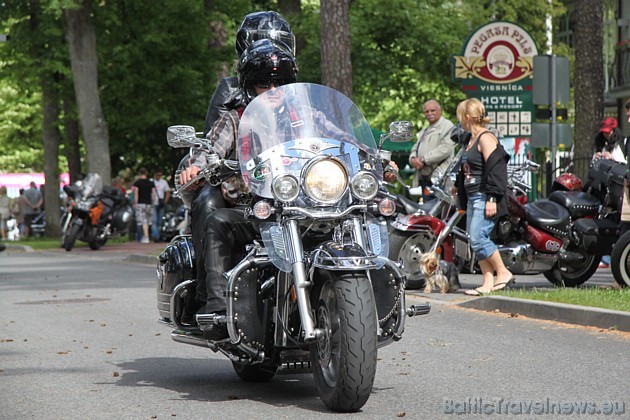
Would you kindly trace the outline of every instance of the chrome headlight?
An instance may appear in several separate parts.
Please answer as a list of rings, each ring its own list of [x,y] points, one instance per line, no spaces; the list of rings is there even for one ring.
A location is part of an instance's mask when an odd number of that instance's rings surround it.
[[[331,158],[326,158],[314,162],[306,168],[303,176],[305,193],[312,199],[323,204],[332,204],[338,202],[346,192],[348,185],[347,173],[343,163]]]
[[[354,195],[361,200],[365,200],[365,201],[373,199],[378,193],[379,184],[376,178],[371,172],[362,171],[355,175],[351,182],[351,188]]]
[[[272,192],[275,198],[280,201],[285,202],[289,202],[293,201],[298,197],[300,190],[298,179],[293,176],[289,175],[282,175],[277,177],[273,180],[272,187]]]

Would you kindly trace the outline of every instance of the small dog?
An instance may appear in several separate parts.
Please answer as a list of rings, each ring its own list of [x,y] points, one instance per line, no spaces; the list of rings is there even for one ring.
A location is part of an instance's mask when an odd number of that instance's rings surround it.
[[[458,271],[454,264],[438,259],[436,252],[429,252],[421,254],[419,260],[420,268],[425,278],[425,286],[424,293],[431,293],[434,288],[438,288],[441,293],[453,292],[459,290],[461,286],[459,282]]]

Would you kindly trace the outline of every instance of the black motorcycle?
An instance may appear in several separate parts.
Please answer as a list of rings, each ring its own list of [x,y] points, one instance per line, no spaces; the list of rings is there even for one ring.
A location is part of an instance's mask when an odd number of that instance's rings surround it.
[[[67,210],[64,214],[61,221],[61,246],[68,251],[72,251],[77,239],[87,242],[91,250],[98,250],[104,245],[110,237],[126,235],[133,212],[123,192],[119,189],[114,187],[102,186],[102,180],[98,174],[90,173],[82,180],[78,181],[74,184],[64,186],[64,191],[67,196]]]
[[[196,313],[195,251],[189,236],[177,236],[161,255],[158,267],[158,307],[162,322],[175,327],[170,337],[178,342],[209,348],[227,355],[240,379],[258,382],[271,380],[279,370],[294,372],[312,371],[321,398],[329,409],[343,412],[359,410],[369,398],[376,373],[377,349],[402,338],[405,317],[430,312],[429,304],[405,308],[405,279],[397,264],[389,260],[387,226],[383,216],[392,214],[395,204],[388,200],[375,201],[383,176],[382,164],[374,138],[363,115],[347,97],[327,87],[300,83],[278,87],[256,97],[247,107],[241,118],[238,143],[239,162],[224,161],[213,155],[207,159],[208,166],[199,173],[202,178],[214,183],[220,168],[239,168],[252,199],[247,207],[250,220],[259,226],[260,237],[243,250],[234,250],[241,261],[224,276],[228,279],[226,316]],[[210,147],[204,139],[196,139],[193,127],[175,126],[168,129],[169,144],[176,147],[191,146],[195,149]],[[211,324],[227,325],[229,338],[217,341],[206,340],[200,331]],[[291,118],[290,126],[275,123],[282,117]]]

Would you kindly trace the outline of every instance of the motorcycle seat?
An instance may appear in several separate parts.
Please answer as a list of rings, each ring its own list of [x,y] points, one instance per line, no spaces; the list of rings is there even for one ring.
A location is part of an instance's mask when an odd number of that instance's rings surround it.
[[[555,202],[548,199],[541,199],[525,205],[526,217],[527,221],[533,226],[549,232],[556,235],[568,236],[569,232],[570,219],[570,215],[567,209]]]
[[[568,210],[572,220],[578,219],[587,216],[593,216],[598,214],[599,212],[600,201],[595,197],[587,193],[579,191],[555,191],[548,196],[550,200],[559,204]]]
[[[420,209],[424,211],[424,212],[428,212],[436,202],[435,198],[430,199],[421,204],[415,201],[401,195],[398,195],[397,197],[399,204],[403,207],[405,214],[412,214],[416,213]]]

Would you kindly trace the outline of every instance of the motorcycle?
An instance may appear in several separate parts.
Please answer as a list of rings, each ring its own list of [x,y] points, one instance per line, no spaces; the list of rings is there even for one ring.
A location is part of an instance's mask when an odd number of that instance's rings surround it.
[[[167,210],[162,220],[160,231],[160,242],[169,242],[178,235],[184,234],[188,228],[189,224],[189,209],[183,204],[174,209],[176,211]]]
[[[525,177],[528,172],[536,172],[540,166],[534,162],[527,161],[519,165],[510,165],[508,172],[508,215],[499,219],[491,235],[507,268],[514,274],[543,274],[552,282],[563,283],[567,286],[575,286],[585,275],[591,276],[600,261],[584,250],[576,249],[570,241],[572,221],[597,214],[598,205],[593,198],[582,192],[566,191],[555,191],[549,198],[526,203],[526,194],[530,188]],[[439,200],[428,213],[420,211],[410,215],[399,215],[392,224],[393,230],[390,241],[390,258],[398,257],[402,262],[404,272],[413,287],[422,287],[424,281],[418,262],[420,254],[430,251],[438,251],[444,260],[454,263],[459,269],[476,272],[476,260],[464,222],[464,212],[457,209],[456,199],[450,194],[451,173],[459,166],[464,149],[462,146],[445,173],[437,175],[433,180],[432,192]],[[460,134],[454,134],[453,139],[463,145]]]
[[[64,191],[67,196],[67,210],[64,214],[61,221],[61,246],[68,251],[72,251],[77,239],[87,242],[91,250],[97,250],[104,246],[110,237],[125,235],[133,215],[133,211],[122,191],[115,187],[103,186],[100,176],[95,173],[90,173],[82,180],[78,181],[74,184],[64,186]]]
[[[375,379],[378,348],[402,339],[405,317],[429,313],[430,304],[405,306],[405,279],[397,264],[389,260],[385,216],[391,214],[395,205],[389,200],[375,201],[383,175],[382,163],[369,125],[357,107],[341,93],[321,85],[298,83],[278,87],[256,97],[247,107],[241,117],[237,144],[240,172],[252,198],[246,212],[252,222],[259,227],[260,236],[243,251],[233,250],[243,257],[234,268],[227,272],[227,314],[222,316],[195,313],[199,305],[195,303],[195,251],[189,235],[177,236],[159,257],[157,295],[161,322],[175,328],[170,337],[177,342],[201,346],[223,354],[230,359],[238,376],[245,381],[263,382],[272,379],[279,370],[313,373],[320,398],[330,410],[344,412],[357,411],[367,402]],[[167,138],[172,147],[212,148],[204,139],[196,139],[194,127],[174,126],[168,129]],[[190,182],[177,188],[177,194],[201,179],[216,183],[220,171],[234,169],[235,163],[210,155],[207,166]],[[203,339],[202,328],[211,324],[226,324],[230,338],[217,341]],[[275,124],[279,115],[290,118],[290,125]]]

